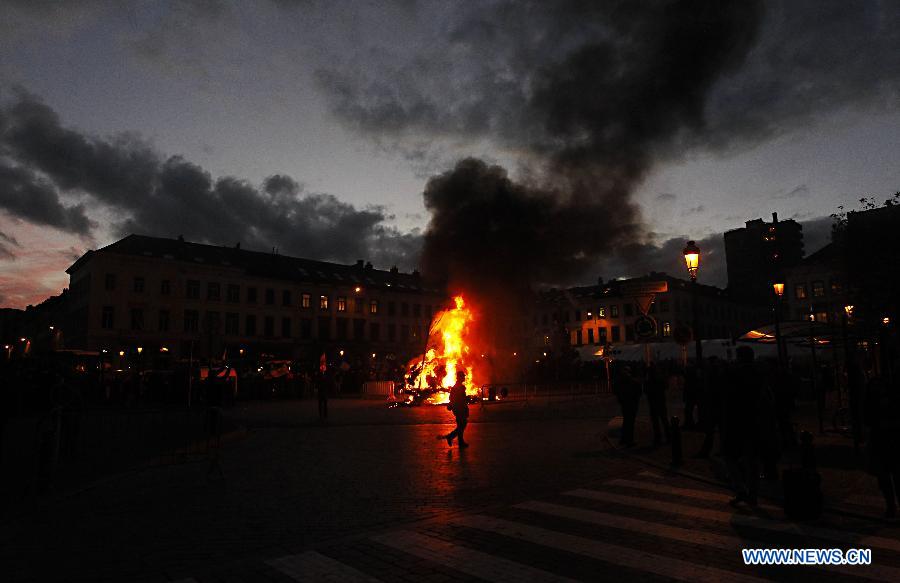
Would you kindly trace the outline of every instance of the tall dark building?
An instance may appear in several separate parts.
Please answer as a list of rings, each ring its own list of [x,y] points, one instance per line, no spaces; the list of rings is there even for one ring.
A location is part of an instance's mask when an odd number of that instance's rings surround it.
[[[727,231],[724,236],[729,290],[733,297],[747,301],[762,302],[772,301],[772,283],[775,278],[783,277],[783,271],[798,264],[804,256],[802,226],[792,219],[778,221],[777,213],[773,213],[772,222],[768,223],[760,219],[746,221],[745,227]]]

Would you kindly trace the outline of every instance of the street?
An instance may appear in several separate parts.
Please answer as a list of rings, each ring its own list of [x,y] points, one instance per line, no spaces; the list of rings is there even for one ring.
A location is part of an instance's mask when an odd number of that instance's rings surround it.
[[[380,580],[600,580],[610,578],[705,580],[805,576],[809,567],[744,567],[740,547],[872,547],[874,567],[817,567],[815,575],[839,579],[849,573],[897,581],[900,553],[896,527],[829,517],[814,525],[796,527],[782,520],[779,508],[765,504],[755,513],[728,507],[729,491],[655,468],[610,447],[605,439],[608,421],[616,412],[613,398],[590,398],[474,406],[465,452],[448,446],[436,436],[447,431],[449,414],[444,408],[385,409],[383,403],[333,400],[328,425],[315,423],[312,402],[257,403],[229,413],[251,428],[224,443],[220,475],[203,462],[150,468],[102,480],[90,488],[48,501],[2,525],[4,581],[245,581],[352,580],[363,576]]]

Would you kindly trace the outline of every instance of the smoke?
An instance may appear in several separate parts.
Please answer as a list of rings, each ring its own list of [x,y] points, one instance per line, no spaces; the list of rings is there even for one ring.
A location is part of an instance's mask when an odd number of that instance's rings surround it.
[[[406,269],[414,267],[422,237],[418,232],[400,232],[388,223],[393,218],[384,207],[374,205],[359,209],[328,194],[305,192],[303,185],[286,175],[271,175],[259,187],[238,178],[226,176],[214,179],[207,171],[179,156],[163,157],[151,145],[136,135],[124,134],[108,139],[88,135],[63,126],[56,112],[32,95],[18,89],[12,102],[0,112],[0,210],[17,219],[52,227],[90,239],[96,234],[97,225],[88,215],[85,208],[104,209],[114,217],[103,236],[136,233],[173,237],[183,234],[195,240],[218,244],[231,244],[240,240],[246,248],[267,249],[278,247],[283,253],[348,262],[363,256],[381,266],[397,265]]]
[[[471,159],[462,160],[452,170],[431,179],[425,188],[425,203],[432,216],[424,237],[423,266],[428,273],[464,287],[496,289],[568,280],[584,273],[601,258],[642,239],[638,210],[629,196],[660,154],[680,135],[703,131],[705,101],[715,81],[742,62],[756,36],[762,12],[756,2],[615,3],[614,8],[569,3],[560,18],[569,24],[576,16],[588,22],[587,27],[599,32],[530,76],[527,90],[520,93],[516,128],[500,128],[500,134],[524,148],[532,164],[527,180],[514,183],[502,168]]]

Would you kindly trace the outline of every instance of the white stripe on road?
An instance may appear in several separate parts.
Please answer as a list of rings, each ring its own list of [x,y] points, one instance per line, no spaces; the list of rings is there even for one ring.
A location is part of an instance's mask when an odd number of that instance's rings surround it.
[[[508,536],[543,546],[581,555],[613,564],[682,581],[711,583],[728,582],[760,583],[764,579],[655,554],[639,550],[607,543],[601,541],[563,533],[538,527],[483,515],[455,518],[450,520],[464,526]]]
[[[638,489],[677,496],[717,502],[728,503],[733,497],[733,495],[710,491],[675,487],[657,483],[649,482],[642,482],[623,479],[615,479],[605,482],[605,485],[625,487]],[[781,508],[773,505],[763,504],[759,504],[759,507],[768,510],[781,511]]]
[[[371,539],[381,544],[393,547],[402,551],[481,579],[498,582],[541,581],[550,581],[571,583],[573,580],[513,561],[461,546],[424,534],[411,531],[395,531],[376,536]]]
[[[875,547],[900,552],[900,541],[889,538],[824,528],[771,520],[759,517],[688,506],[654,500],[621,495],[597,490],[578,489],[564,493],[564,495],[619,504],[673,514],[708,520],[727,524],[747,526],[775,531],[809,535],[814,537],[842,542],[861,548]]]
[[[513,506],[534,512],[601,526],[606,526],[673,540],[733,551],[738,558],[737,551],[744,548],[779,548],[783,546],[734,536],[705,532],[698,529],[690,529],[667,525],[596,511],[537,501],[530,501]],[[890,582],[900,581],[900,569],[875,565],[859,566],[839,566],[821,565],[822,568],[855,576],[862,576],[869,579]]]
[[[313,551],[309,551],[300,554],[287,556],[266,561],[266,563],[280,572],[297,581],[310,581],[343,582],[354,583],[359,582],[378,583],[379,580],[332,558]]]

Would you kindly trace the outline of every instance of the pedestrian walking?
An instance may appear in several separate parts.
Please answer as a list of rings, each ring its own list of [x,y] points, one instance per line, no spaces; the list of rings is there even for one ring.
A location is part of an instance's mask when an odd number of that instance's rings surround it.
[[[320,372],[318,376],[316,385],[318,404],[319,421],[325,421],[328,416],[328,400],[331,387],[333,383],[333,379],[328,378],[328,374],[325,372]]]
[[[630,366],[626,365],[617,371],[617,377],[614,386],[614,391],[621,407],[623,420],[620,445],[630,447],[635,445],[634,438],[635,419],[638,411],[641,392],[640,381],[632,373]]]
[[[456,376],[456,384],[451,388],[448,409],[453,413],[456,422],[456,426],[454,430],[447,434],[439,437],[439,439],[445,439],[452,448],[454,438],[458,438],[458,448],[466,448],[470,445],[464,440],[464,434],[468,421],[469,410],[468,406],[465,383],[466,373],[463,371],[457,371]]]
[[[730,372],[725,404],[722,433],[723,451],[735,494],[730,503],[733,507],[742,502],[755,506],[757,502],[759,471],[759,455],[758,420],[762,380],[755,366],[753,350],[745,345],[736,350],[737,364]]]
[[[867,470],[876,478],[885,501],[885,517],[895,519],[900,498],[900,398],[895,387],[891,387],[883,377],[874,377],[869,382],[866,389],[866,397],[864,403],[864,421],[869,430],[867,445]]]
[[[700,450],[695,454],[695,458],[707,458],[711,454],[715,439],[716,430],[721,432],[724,400],[722,395],[726,385],[725,373],[721,362],[713,356],[707,363],[707,381],[700,405],[700,423],[705,435]]]
[[[697,425],[695,418],[695,412],[698,408],[698,402],[700,399],[701,383],[699,367],[699,363],[696,365],[688,367],[685,371],[683,400],[684,398],[684,422],[683,426],[685,430],[693,430]]]
[[[657,363],[652,363],[648,368],[644,389],[647,398],[653,434],[653,441],[656,446],[670,442],[670,432],[666,402],[666,384],[667,380],[660,367]]]

